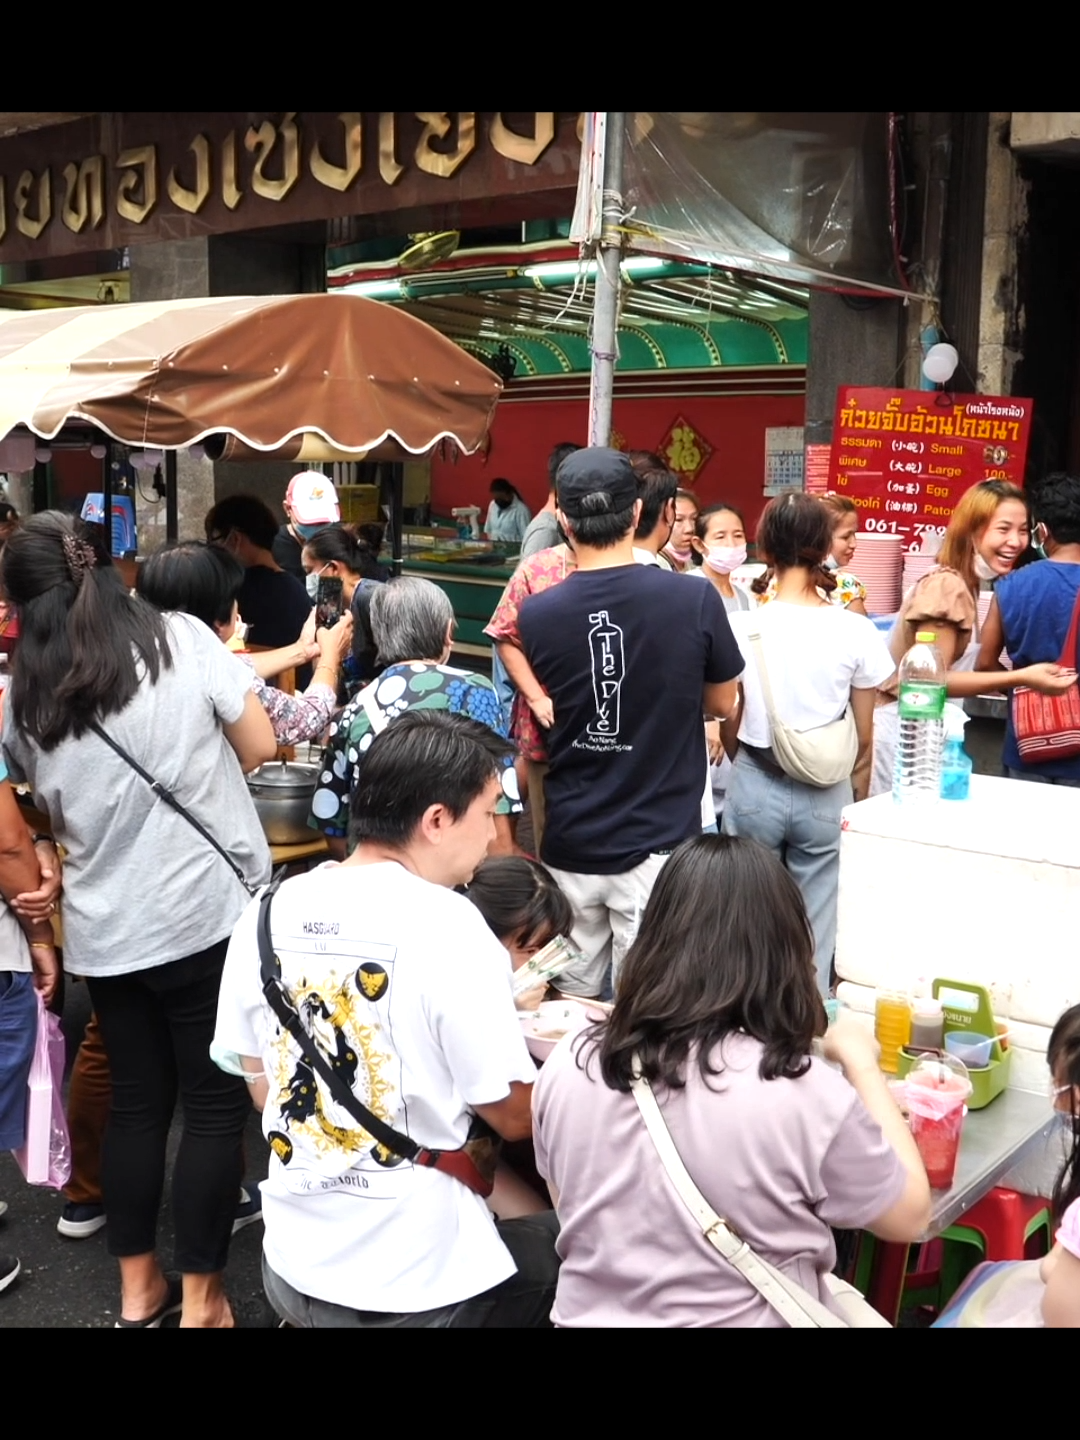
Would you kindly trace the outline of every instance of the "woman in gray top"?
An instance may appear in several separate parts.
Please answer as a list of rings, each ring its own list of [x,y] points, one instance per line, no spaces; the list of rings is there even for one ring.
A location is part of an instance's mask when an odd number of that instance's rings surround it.
[[[242,775],[276,753],[271,723],[250,688],[250,674],[198,621],[181,614],[164,615],[127,591],[110,558],[83,523],[57,511],[32,516],[4,546],[0,578],[19,615],[22,635],[5,701],[3,749],[11,777],[29,782],[37,804],[49,814],[57,841],[67,849],[64,923],[66,968],[86,978],[109,1058],[114,1098],[102,1158],[110,1251],[120,1260],[123,1328],[152,1328],[181,1308],[183,1325],[216,1326],[233,1323],[222,1280],[241,1173],[241,1139],[248,1106],[245,1082],[218,1070],[208,1057],[227,940],[253,886],[268,879],[271,858]],[[179,1280],[164,1276],[154,1251],[169,1126],[178,1093],[183,1102],[184,1128],[174,1174],[172,1195]],[[107,736],[177,798],[243,870],[244,884],[216,850],[103,737]]]

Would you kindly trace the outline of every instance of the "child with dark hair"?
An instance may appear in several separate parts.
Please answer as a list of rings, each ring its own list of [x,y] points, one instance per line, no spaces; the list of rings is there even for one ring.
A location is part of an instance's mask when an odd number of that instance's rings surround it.
[[[1063,1012],[1052,1030],[1047,1050],[1051,1099],[1069,1138],[1068,1154],[1055,1183],[1051,1204],[1058,1227],[1052,1252],[1040,1260],[992,1262],[977,1266],[945,1310],[934,1328],[1080,1328],[1080,1004]]]

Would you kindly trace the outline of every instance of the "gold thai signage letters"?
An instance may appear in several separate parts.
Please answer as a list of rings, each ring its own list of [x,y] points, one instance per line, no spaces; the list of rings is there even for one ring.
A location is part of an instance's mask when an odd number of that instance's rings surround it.
[[[213,230],[213,217],[241,211],[239,220],[223,222],[229,229],[246,223],[256,227],[350,213],[340,200],[319,204],[318,194],[342,196],[363,185],[363,202],[353,214],[378,210],[380,189],[394,209],[388,192],[409,177],[427,186],[418,203],[439,204],[438,183],[452,180],[486,152],[486,165],[496,168],[503,160],[534,168],[561,135],[556,112],[517,114],[465,112],[345,112],[319,116],[290,112],[213,133],[215,117],[190,117],[204,122],[196,134],[183,135],[183,116],[110,117],[94,131],[74,125],[24,138],[22,150],[13,150],[14,141],[0,143],[0,241],[23,254],[62,252],[61,229],[87,243],[97,230],[100,245],[120,240],[137,239],[127,227],[143,227],[160,211],[194,217],[202,214]],[[100,136],[98,153],[61,153],[64,132]],[[8,163],[8,156],[40,155],[41,164]],[[564,165],[558,168],[560,186],[571,187],[573,173]],[[283,203],[302,192],[305,198],[293,214]],[[123,140],[109,153],[108,140],[115,131]],[[278,218],[257,201],[283,208]],[[219,125],[244,117],[223,116]]]

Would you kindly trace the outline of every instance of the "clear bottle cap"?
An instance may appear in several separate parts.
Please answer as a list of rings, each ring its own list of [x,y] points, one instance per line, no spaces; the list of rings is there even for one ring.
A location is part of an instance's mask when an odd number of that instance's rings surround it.
[[[924,1018],[939,1018],[943,1016],[943,1006],[940,1000],[932,998],[918,998],[913,1003],[914,1012],[916,1016]]]

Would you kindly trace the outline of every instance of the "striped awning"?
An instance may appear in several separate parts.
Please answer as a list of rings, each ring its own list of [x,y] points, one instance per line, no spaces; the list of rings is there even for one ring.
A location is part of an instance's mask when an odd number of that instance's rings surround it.
[[[417,455],[447,437],[469,454],[481,446],[503,385],[492,371],[426,324],[399,310],[353,295],[317,294],[276,297],[224,297],[32,311],[0,311],[0,439],[20,424],[49,441],[66,425],[86,423],[129,445],[176,449],[215,435],[230,436],[259,453],[297,450],[306,438],[355,459],[387,443]]]

